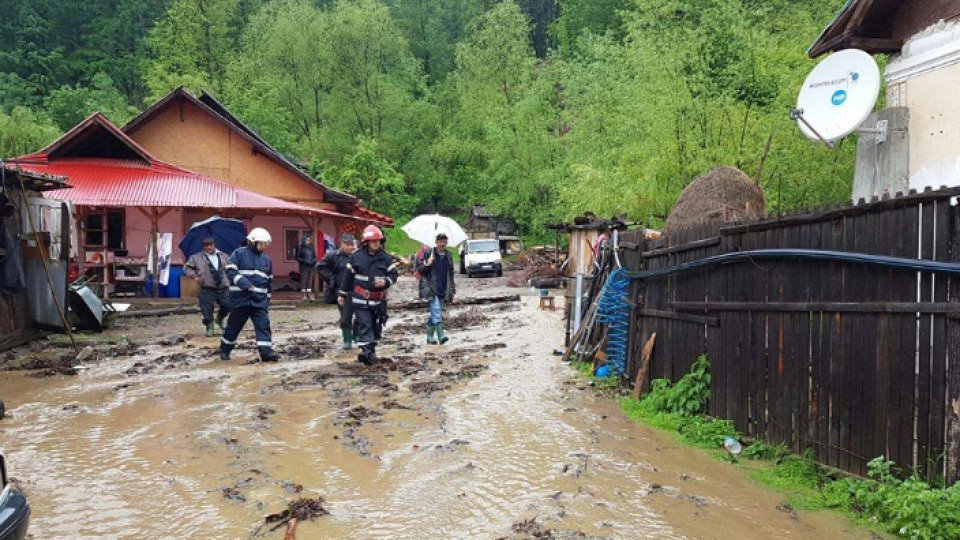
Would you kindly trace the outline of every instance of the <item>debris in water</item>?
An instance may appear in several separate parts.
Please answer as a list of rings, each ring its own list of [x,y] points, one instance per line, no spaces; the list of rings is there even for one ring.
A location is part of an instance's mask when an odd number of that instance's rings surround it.
[[[588,538],[580,531],[557,531],[546,528],[537,522],[535,517],[520,522],[514,523],[512,529],[515,538],[554,539],[583,539]]]
[[[315,499],[301,498],[288,503],[287,509],[283,510],[282,512],[270,514],[265,517],[265,523],[272,524],[276,524],[271,530],[275,530],[292,519],[299,521],[307,521],[330,514],[323,506],[324,500],[323,496]]]
[[[456,451],[461,449],[469,445],[469,442],[461,439],[455,439],[446,444],[440,444],[435,447],[437,451]]]
[[[255,417],[260,420],[266,420],[270,416],[274,415],[278,412],[276,409],[268,405],[259,405],[256,409],[255,413]]]
[[[228,499],[238,502],[246,502],[246,498],[240,492],[236,487],[224,487],[220,489],[223,496]]]
[[[303,485],[295,483],[288,481],[283,481],[281,484],[285,492],[289,494],[294,494],[302,492],[304,488]]]

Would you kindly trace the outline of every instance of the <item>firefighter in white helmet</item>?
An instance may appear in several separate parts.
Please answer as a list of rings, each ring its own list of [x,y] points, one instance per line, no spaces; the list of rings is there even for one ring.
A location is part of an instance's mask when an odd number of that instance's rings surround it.
[[[280,359],[273,347],[269,315],[268,311],[272,287],[272,263],[265,251],[271,242],[271,235],[264,228],[253,228],[247,237],[248,245],[240,248],[233,252],[226,267],[227,276],[230,282],[230,300],[231,310],[227,326],[221,338],[220,360],[229,360],[230,354],[236,345],[237,337],[249,318],[253,322],[256,338],[256,345],[262,362],[275,362]]]
[[[398,276],[397,266],[383,248],[385,239],[381,230],[372,224],[365,228],[362,237],[362,247],[353,253],[341,280],[339,298],[341,305],[349,301],[354,309],[356,341],[361,350],[357,360],[367,365],[377,363],[376,346],[387,318],[387,289],[397,282]]]

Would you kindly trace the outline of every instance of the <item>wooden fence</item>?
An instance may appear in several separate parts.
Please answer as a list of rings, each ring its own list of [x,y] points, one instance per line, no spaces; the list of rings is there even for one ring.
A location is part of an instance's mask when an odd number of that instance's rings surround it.
[[[733,421],[742,434],[784,443],[798,454],[811,448],[819,462],[858,474],[865,474],[869,460],[882,455],[927,477],[956,477],[960,438],[960,364],[960,277],[857,263],[783,258],[750,260],[635,281],[628,377],[635,378],[642,346],[653,332],[658,333],[647,377],[675,380],[687,372],[698,355],[707,354],[711,360],[712,386],[709,414]],[[623,234],[623,264],[633,271],[666,268],[720,254],[775,248],[818,249],[941,261],[960,261],[960,211],[950,203],[960,189],[944,189],[749,223],[702,227],[675,232],[656,242],[643,241],[637,232]]]

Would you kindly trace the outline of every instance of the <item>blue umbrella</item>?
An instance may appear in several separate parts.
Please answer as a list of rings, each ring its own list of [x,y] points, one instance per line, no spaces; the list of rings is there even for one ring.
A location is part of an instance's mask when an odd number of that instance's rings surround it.
[[[243,221],[215,216],[205,220],[194,223],[180,242],[178,246],[187,258],[202,250],[202,242],[204,238],[210,237],[214,238],[217,249],[228,254],[240,247],[241,243],[247,236],[246,227]]]

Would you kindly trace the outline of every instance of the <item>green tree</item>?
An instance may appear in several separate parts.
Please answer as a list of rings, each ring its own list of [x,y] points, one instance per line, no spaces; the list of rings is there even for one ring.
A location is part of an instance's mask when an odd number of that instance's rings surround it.
[[[342,165],[319,165],[320,177],[328,184],[356,195],[372,207],[396,216],[409,215],[413,210],[415,199],[407,190],[404,178],[388,160],[381,154],[377,141],[368,137],[360,137],[356,145],[356,152],[345,159]]]
[[[163,19],[151,30],[147,38],[147,44],[150,54],[145,74],[147,86],[151,94],[151,99],[157,99],[176,87],[181,85],[196,91],[206,88],[219,92],[223,91],[227,67],[237,44],[237,32],[234,27],[238,22],[240,0],[175,0]]]
[[[464,178],[465,184],[460,203],[484,202],[504,214],[517,217],[526,232],[541,233],[539,226],[555,212],[554,204],[558,184],[562,178],[562,168],[558,169],[563,150],[559,138],[563,132],[560,108],[562,101],[561,89],[547,65],[539,65],[529,39],[530,21],[515,2],[499,3],[477,20],[471,36],[457,47],[457,80],[459,107],[455,120],[446,129],[435,149],[447,175]]]
[[[97,73],[88,85],[64,86],[50,93],[46,100],[46,110],[56,124],[64,131],[68,130],[94,112],[99,111],[105,114],[110,120],[119,125],[123,125],[137,114],[137,109],[129,105],[122,94],[114,85],[112,80],[105,73]]]
[[[0,157],[9,158],[33,152],[54,141],[61,132],[46,118],[23,107],[16,107],[8,114],[0,111]]]

